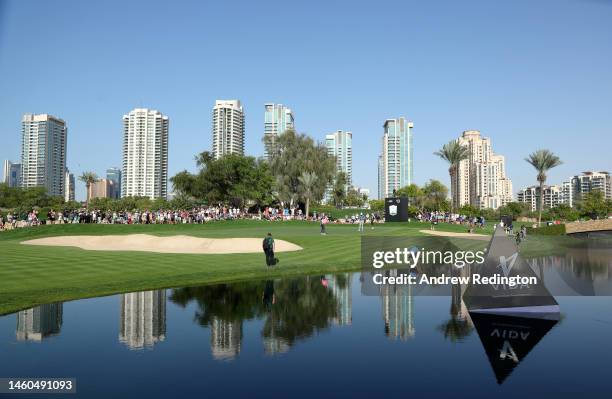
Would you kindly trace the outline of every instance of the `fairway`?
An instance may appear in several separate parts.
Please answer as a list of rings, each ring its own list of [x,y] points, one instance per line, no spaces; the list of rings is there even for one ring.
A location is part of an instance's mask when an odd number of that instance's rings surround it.
[[[320,236],[318,223],[247,221],[219,221],[206,224],[160,225],[108,225],[86,224],[44,226],[14,230],[0,233],[0,315],[44,303],[142,290],[305,274],[321,274],[360,269],[360,235],[356,225],[328,225],[328,235]],[[280,264],[272,269],[266,268],[264,253],[234,254],[180,254],[127,251],[89,251],[74,247],[62,247],[23,245],[22,241],[52,236],[148,234],[158,236],[186,235],[196,237],[219,238],[249,237],[262,239],[269,231],[278,240],[285,240],[300,246],[303,250],[279,254]],[[374,231],[368,227],[363,235],[422,236],[419,230],[427,228],[427,224],[414,222],[397,224],[376,225]],[[484,241],[451,238],[462,246],[482,246]],[[437,231],[465,232],[465,226],[439,225]],[[484,231],[490,235],[490,228]]]

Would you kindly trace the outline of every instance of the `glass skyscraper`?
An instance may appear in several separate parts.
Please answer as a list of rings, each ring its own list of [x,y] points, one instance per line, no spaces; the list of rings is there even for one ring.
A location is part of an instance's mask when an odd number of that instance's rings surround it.
[[[340,130],[339,131],[326,135],[325,142],[328,154],[336,157],[336,166],[337,172],[342,172],[346,175],[347,185],[348,187],[352,186],[352,133]]]
[[[407,120],[403,117],[396,119],[387,119],[384,124],[384,128],[382,157],[379,161],[379,197],[382,199],[393,195],[393,191],[399,189],[412,183],[414,179],[413,166],[413,144],[412,133],[413,123]]]
[[[112,198],[120,198],[121,194],[121,174],[122,176],[121,169],[113,167],[106,170],[106,179],[113,181],[113,193]]]
[[[295,129],[294,116],[291,109],[281,104],[265,103],[265,110],[264,133],[264,157],[268,160],[273,148],[276,138],[287,130],[291,129]]]

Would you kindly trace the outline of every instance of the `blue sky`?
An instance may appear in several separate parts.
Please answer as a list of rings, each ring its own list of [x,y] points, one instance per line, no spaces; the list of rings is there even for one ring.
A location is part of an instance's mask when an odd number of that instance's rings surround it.
[[[506,170],[516,189],[535,182],[535,173],[523,159],[529,152],[545,146],[559,155],[566,163],[549,173],[552,184],[584,170],[612,170],[612,0],[423,1],[201,1],[197,2],[117,1],[0,1],[0,159],[19,160],[21,115],[26,112],[49,113],[65,119],[69,127],[68,168],[76,174],[89,169],[103,176],[107,167],[121,165],[121,116],[137,106],[157,109],[170,117],[169,175],[184,169],[195,170],[193,155],[211,147],[211,109],[216,99],[241,99],[246,111],[246,150],[249,155],[262,155],[264,102],[284,103],[295,111],[297,129],[321,140],[328,133],[340,129],[353,131],[354,183],[369,188],[376,196],[377,162],[384,119],[402,116],[414,121],[415,179],[419,185],[434,177],[448,184],[447,166],[431,153],[466,129],[477,129],[492,139],[494,151],[506,156]],[[84,187],[79,183],[76,198],[84,199]]]

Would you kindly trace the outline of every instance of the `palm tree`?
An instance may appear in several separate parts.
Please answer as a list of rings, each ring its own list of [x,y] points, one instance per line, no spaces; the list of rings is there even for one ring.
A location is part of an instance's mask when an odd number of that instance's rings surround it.
[[[546,173],[551,169],[562,164],[560,158],[550,151],[546,149],[539,149],[528,156],[525,160],[533,166],[538,171],[537,180],[539,183],[539,187],[540,197],[538,203],[538,226],[540,226],[543,206],[544,194],[543,196],[544,185],[547,177]]]
[[[87,192],[87,199],[86,203],[88,207],[90,197],[90,189],[91,185],[97,181],[98,181],[98,177],[95,173],[90,171],[87,171],[82,173],[82,174],[78,179],[86,184]]]
[[[453,177],[461,161],[469,158],[469,148],[460,144],[457,140],[452,140],[446,144],[438,151],[433,153],[449,163],[449,171],[451,182],[451,211],[454,211],[456,193],[457,189],[456,185],[457,181]]]
[[[308,218],[309,212],[309,207],[310,201],[314,195],[314,191],[317,181],[317,175],[313,172],[308,172],[304,171],[300,177],[298,178],[300,183],[301,189],[301,194],[303,198],[304,198],[306,202],[305,207],[305,212],[306,218]]]

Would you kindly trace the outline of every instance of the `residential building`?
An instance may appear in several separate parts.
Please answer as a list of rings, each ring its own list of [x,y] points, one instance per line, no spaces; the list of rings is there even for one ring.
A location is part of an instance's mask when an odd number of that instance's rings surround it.
[[[382,162],[379,158],[379,197],[384,198],[392,196],[395,190],[399,189],[412,183],[414,179],[413,156],[413,143],[412,134],[413,122],[407,120],[403,117],[395,119],[387,119],[383,125],[384,129],[382,144]]]
[[[571,181],[566,181],[561,184],[562,190],[562,196],[561,203],[566,204],[571,207],[575,206],[574,205],[574,195],[571,183]]]
[[[612,178],[609,172],[605,171],[596,172],[592,171],[585,171],[580,175],[576,175],[571,178],[571,183],[574,199],[579,200],[583,194],[596,190],[603,191],[605,199],[612,199]]]
[[[13,163],[9,160],[5,160],[3,164],[3,178],[2,182],[8,185],[8,187],[21,187],[21,164],[17,163]]]
[[[352,280],[349,273],[344,273],[340,274],[332,274],[324,275],[328,285],[327,286],[337,303],[337,310],[336,315],[333,319],[334,323],[341,326],[352,324],[352,293],[351,284]]]
[[[264,158],[269,160],[270,155],[273,150],[275,142],[278,136],[291,129],[295,129],[294,115],[291,109],[281,104],[267,103],[263,106],[265,107],[264,128]]]
[[[212,121],[212,155],[216,160],[227,154],[233,154],[244,155],[244,138],[245,134],[244,111],[239,100],[217,100],[213,109]]]
[[[521,189],[517,194],[517,201],[519,202],[528,204],[531,211],[537,211],[540,198],[540,187],[534,185]],[[544,191],[543,208],[546,209],[558,206],[559,204],[563,203],[563,187],[558,185],[548,185],[544,187]]]
[[[68,169],[66,169],[65,174],[65,195],[64,200],[67,202],[71,201],[75,201],[75,179],[74,174],[70,173]]]
[[[114,181],[109,179],[104,178],[96,181],[90,184],[88,192],[88,200],[96,198],[117,198],[116,193],[116,189]]]
[[[136,108],[128,114],[123,116],[123,129],[124,133],[123,148],[123,161],[121,187],[121,197],[132,196],[142,196],[152,198],[166,198],[167,192],[168,168],[168,150],[169,118],[158,111],[144,108]]]
[[[40,342],[45,338],[59,334],[63,321],[63,303],[55,303],[42,305],[29,309],[18,312],[17,316],[16,339],[19,341],[29,341]]]
[[[116,167],[112,167],[106,170],[106,178],[112,181],[114,190],[113,189],[113,194],[112,198],[117,199],[121,197],[121,183],[122,177],[121,179],[122,174],[120,169]]]
[[[65,121],[47,114],[24,114],[22,120],[21,182],[21,186],[25,188],[38,187],[45,187],[49,196],[59,196],[64,197],[65,187],[67,129]]]
[[[152,347],[156,344],[165,340],[166,328],[166,290],[156,290],[154,291],[146,291],[124,294],[120,294],[120,316],[119,341],[133,349],[141,349],[147,347]]]
[[[339,130],[331,134],[326,135],[325,140],[325,144],[328,155],[336,158],[336,172],[341,172],[345,174],[346,180],[345,190],[347,191],[352,185],[352,133]],[[332,186],[330,185],[325,192],[324,202],[330,203],[332,196]]]
[[[385,194],[386,190],[385,185],[384,161],[382,155],[378,155],[378,199],[380,200],[385,198]]]
[[[407,340],[415,337],[414,308],[414,297],[411,284],[401,285],[388,285],[381,285],[382,312],[384,323],[385,334],[389,339],[396,340]],[[394,277],[398,275],[398,270],[389,270],[389,275]]]
[[[347,131],[337,130],[339,131],[326,135],[325,144],[327,149],[328,155],[336,157],[336,171],[345,173],[348,188],[352,186],[352,133]]]
[[[212,357],[217,360],[230,360],[234,359],[239,355],[241,348],[241,343],[243,335],[243,324],[242,320],[229,320],[213,316],[210,326],[210,342]]]
[[[493,152],[490,138],[481,136],[480,132],[476,130],[463,131],[462,136],[458,139],[458,143],[469,148],[469,157],[460,163],[451,179],[452,199],[454,207],[458,208],[464,205],[471,205],[478,208],[487,208],[496,209],[512,201],[512,183],[505,173],[505,161],[504,157]]]

